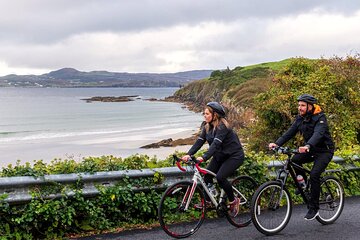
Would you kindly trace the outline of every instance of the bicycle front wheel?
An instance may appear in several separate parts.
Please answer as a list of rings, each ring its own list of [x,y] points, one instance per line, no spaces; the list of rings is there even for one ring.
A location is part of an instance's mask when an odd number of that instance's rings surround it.
[[[290,195],[287,189],[281,187],[281,183],[277,181],[271,181],[263,184],[257,189],[253,196],[251,204],[251,209],[252,219],[253,223],[257,229],[262,233],[266,235],[273,235],[279,232],[286,227],[290,219],[292,210],[292,203]]]
[[[158,216],[161,227],[167,234],[175,238],[185,238],[195,233],[204,221],[206,208],[204,194],[198,185],[193,190],[193,182],[184,181],[176,183],[166,189],[161,199],[158,210]],[[192,198],[191,195],[192,190],[193,192]]]
[[[320,188],[319,209],[319,215],[316,219],[321,223],[325,225],[330,224],[336,221],[336,220],[340,215],[343,209],[344,203],[344,190],[340,181],[336,178],[332,176],[327,176],[322,179]]]
[[[226,216],[229,222],[236,227],[243,227],[248,226],[251,222],[251,215],[250,210],[251,200],[252,196],[256,189],[257,185],[254,179],[249,176],[239,176],[232,181],[232,184],[235,197],[238,197],[240,200],[239,212],[237,216],[233,217],[228,214],[226,214]]]

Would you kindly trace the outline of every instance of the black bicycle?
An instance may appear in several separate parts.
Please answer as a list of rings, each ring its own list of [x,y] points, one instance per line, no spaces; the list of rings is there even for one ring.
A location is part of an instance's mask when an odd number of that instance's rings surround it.
[[[273,149],[276,152],[287,155],[286,161],[279,161],[283,163],[283,168],[277,173],[277,177],[275,181],[268,181],[261,185],[255,192],[252,198],[251,205],[251,212],[253,224],[262,233],[266,235],[273,235],[284,229],[288,223],[290,219],[292,211],[292,200],[286,185],[289,173],[304,202],[307,204],[310,196],[310,171],[291,161],[292,155],[298,153],[297,150],[282,147],[278,147]],[[342,212],[344,204],[344,190],[340,181],[335,177],[331,175],[326,175],[321,178],[321,186],[319,202],[319,214],[316,218],[320,223],[325,225],[335,222]],[[304,171],[309,176],[305,189],[297,182],[294,168]]]
[[[240,176],[235,178],[231,183],[235,196],[240,199],[239,214],[234,217],[228,213],[229,209],[226,203],[227,197],[223,189],[219,188],[216,178],[214,184],[217,190],[213,191],[206,185],[202,176],[206,174],[211,174],[214,178],[216,174],[206,169],[199,166],[199,162],[193,156],[186,164],[195,172],[191,181],[186,180],[177,182],[167,188],[162,197],[158,209],[158,216],[160,224],[164,231],[169,235],[176,238],[185,238],[195,233],[201,226],[205,217],[206,210],[211,209],[216,210],[217,214],[221,217],[225,216],[230,223],[237,227],[244,227],[250,224],[251,220],[250,209],[250,203],[252,195],[256,188],[257,184],[250,176]],[[179,169],[183,171],[187,171],[180,165],[181,159],[174,155],[174,159]],[[211,206],[207,206],[205,198],[206,193],[211,201]]]

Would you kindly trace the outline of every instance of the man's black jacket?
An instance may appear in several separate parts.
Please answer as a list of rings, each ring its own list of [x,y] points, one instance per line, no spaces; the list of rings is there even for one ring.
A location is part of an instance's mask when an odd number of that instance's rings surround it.
[[[299,132],[301,133],[304,139],[304,145],[310,145],[310,150],[315,152],[328,151],[334,151],[334,143],[331,137],[325,113],[321,112],[317,114],[305,117],[298,115],[295,120],[291,126],[275,143],[280,146],[285,143],[293,137]]]

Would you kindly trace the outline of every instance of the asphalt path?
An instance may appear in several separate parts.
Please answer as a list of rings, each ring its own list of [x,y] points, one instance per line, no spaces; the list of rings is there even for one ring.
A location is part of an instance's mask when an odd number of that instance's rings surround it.
[[[210,240],[217,240],[221,239],[226,240],[253,239],[262,240],[260,239],[275,240],[285,239],[298,240],[317,240],[321,239],[332,240],[360,240],[360,196],[346,198],[344,208],[342,213],[335,223],[328,225],[323,225],[315,220],[311,221],[307,221],[303,218],[307,211],[306,205],[294,206],[292,215],[290,221],[284,230],[278,234],[273,236],[266,236],[257,231],[253,224],[243,228],[236,228],[229,224],[225,218],[212,220],[206,219],[198,231],[186,239],[193,240],[203,239]],[[156,228],[149,230],[139,230],[125,231],[118,233],[99,235],[89,237],[77,238],[80,240],[105,240],[109,239],[114,240],[148,240],[171,239],[161,228]]]

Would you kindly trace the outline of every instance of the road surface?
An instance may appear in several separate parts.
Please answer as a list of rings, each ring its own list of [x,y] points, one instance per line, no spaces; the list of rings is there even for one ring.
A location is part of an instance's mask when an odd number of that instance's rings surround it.
[[[294,206],[292,216],[286,228],[277,235],[268,237],[262,234],[251,224],[247,227],[243,228],[236,228],[229,224],[225,218],[211,220],[206,218],[200,229],[193,235],[188,238],[190,240],[220,240],[237,240],[254,239],[258,240],[262,239],[277,240],[283,239],[300,240],[319,240],[323,239],[330,240],[356,240],[360,239],[360,196],[345,198],[345,205],[342,213],[338,220],[333,224],[329,225],[322,225],[315,220],[311,221],[303,220],[308,208],[304,205]],[[118,233],[99,235],[88,237],[78,238],[78,240],[148,240],[171,239],[161,228],[156,228],[149,230],[135,230]]]

